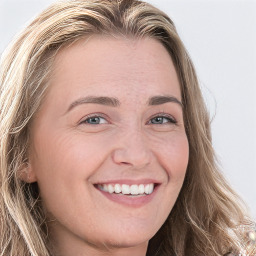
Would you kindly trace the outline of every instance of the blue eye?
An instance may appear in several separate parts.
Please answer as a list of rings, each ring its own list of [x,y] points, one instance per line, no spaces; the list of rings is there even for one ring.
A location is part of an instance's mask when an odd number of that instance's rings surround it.
[[[107,123],[106,119],[100,116],[92,116],[90,117],[89,117],[81,122],[82,123],[94,125],[103,124]]]
[[[177,123],[176,120],[172,119],[174,118],[163,116],[157,116],[155,117],[150,120],[150,124],[161,124],[170,123],[175,124]]]

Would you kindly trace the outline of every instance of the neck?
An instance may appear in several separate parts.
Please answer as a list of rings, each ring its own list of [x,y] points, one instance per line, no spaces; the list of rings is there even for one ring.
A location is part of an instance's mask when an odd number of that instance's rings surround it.
[[[67,244],[67,246],[55,247],[54,251],[52,255],[53,256],[71,256],[75,255],[78,256],[86,256],[90,255],[91,256],[131,256],[129,255],[136,256],[146,256],[147,246],[147,244],[143,244],[132,247],[122,247],[115,248],[112,246],[104,245],[104,248],[100,247],[92,246],[88,246],[88,244],[85,245],[87,246],[75,247]]]

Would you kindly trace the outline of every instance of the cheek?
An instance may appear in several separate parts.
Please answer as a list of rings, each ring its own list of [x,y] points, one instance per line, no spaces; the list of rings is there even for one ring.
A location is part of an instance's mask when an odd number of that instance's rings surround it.
[[[48,133],[48,137],[38,136],[34,142],[34,151],[32,152],[31,165],[36,174],[42,197],[52,197],[58,189],[58,196],[60,196],[70,192],[75,187],[81,187],[83,188],[85,180],[89,179],[91,175],[93,175],[105,159],[108,152],[107,145],[109,145],[108,141],[103,139],[99,140],[96,136],[85,136],[81,134],[62,136],[52,136]]]
[[[167,189],[167,194],[170,195],[166,202],[168,206],[168,212],[171,211],[177,199],[182,187],[185,177],[188,164],[189,154],[189,148],[188,141],[186,135],[178,136],[170,140],[167,148],[168,152],[165,156],[165,162],[163,165],[165,169],[168,176],[168,182],[166,187]]]
[[[81,134],[76,134],[76,136],[50,136],[45,141],[42,135],[37,141],[36,153],[32,160],[32,165],[37,175],[40,194],[44,204],[44,206],[50,217],[56,218],[65,222],[64,219],[70,215],[77,215],[77,212],[81,212],[86,218],[90,218],[90,212],[85,206],[89,205],[94,206],[94,203],[90,196],[80,196],[83,195],[91,195],[91,189],[87,182],[97,171],[107,157],[108,152],[109,142],[102,138],[100,140],[94,136],[85,136]]]
[[[188,163],[189,153],[189,149],[187,137],[185,133],[173,133],[166,137],[162,140],[155,140],[154,150],[154,154],[157,158],[158,162],[165,173],[166,177],[165,183],[161,189],[163,189],[163,194],[161,204],[159,205],[159,209],[161,220],[165,220],[171,212],[181,190],[184,180]]]
[[[41,136],[35,141],[35,150],[34,150],[36,158],[35,164],[41,169],[40,166],[44,169],[43,173],[51,174],[52,175],[60,173],[65,173],[70,168],[72,169],[72,173],[80,173],[81,169],[83,173],[84,173],[90,170],[90,165],[96,165],[103,158],[105,149],[104,148],[105,143],[104,139],[99,140],[96,136],[85,136],[77,134],[76,135],[56,136],[48,136],[48,139]],[[38,175],[40,175],[41,170],[40,173],[37,167]]]
[[[177,181],[183,182],[187,167],[188,163],[189,155],[189,147],[187,137],[185,133],[175,133],[165,136],[164,140],[160,141],[154,146],[155,150],[155,154],[156,154],[161,165],[162,165],[166,172],[170,181],[174,183]]]

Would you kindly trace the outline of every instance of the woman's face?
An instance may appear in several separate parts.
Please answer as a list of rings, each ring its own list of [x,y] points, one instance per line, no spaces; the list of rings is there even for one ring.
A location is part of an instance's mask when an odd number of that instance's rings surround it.
[[[166,219],[173,207],[182,186],[188,162],[188,142],[184,127],[180,87],[175,68],[167,51],[157,40],[147,38],[139,40],[131,39],[117,39],[95,36],[86,41],[81,41],[61,50],[55,60],[49,89],[41,108],[34,120],[31,130],[30,163],[30,171],[38,183],[42,199],[49,218],[55,221],[49,222],[50,236],[63,253],[63,255],[79,255],[79,248],[113,247],[111,248],[140,247],[145,248],[149,239],[157,232]]]

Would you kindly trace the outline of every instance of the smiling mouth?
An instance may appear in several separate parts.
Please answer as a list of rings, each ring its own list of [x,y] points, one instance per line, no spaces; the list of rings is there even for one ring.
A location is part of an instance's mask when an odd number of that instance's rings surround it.
[[[116,194],[130,196],[144,196],[152,194],[155,188],[156,184],[152,183],[148,183],[150,184],[138,184],[140,185],[135,184],[131,185],[123,184],[98,184],[94,185],[100,190],[106,192],[110,194]]]

